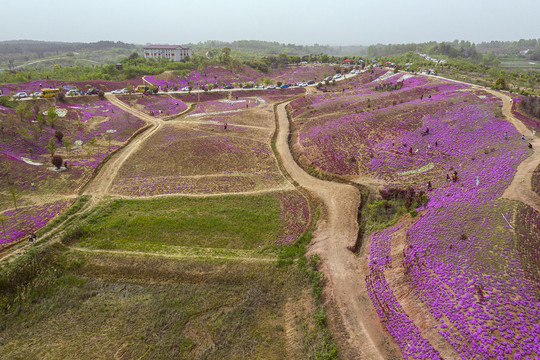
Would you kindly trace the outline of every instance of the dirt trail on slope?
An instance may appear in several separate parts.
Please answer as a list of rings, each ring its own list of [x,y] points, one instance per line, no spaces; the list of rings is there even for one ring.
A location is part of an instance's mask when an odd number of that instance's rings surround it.
[[[503,102],[503,107],[502,111],[504,116],[514,125],[520,134],[525,135],[528,140],[523,140],[523,147],[530,142],[535,150],[533,154],[527,158],[518,166],[517,171],[511,183],[501,197],[520,201],[540,212],[540,196],[532,190],[532,176],[534,171],[540,163],[540,138],[535,138],[531,141],[532,134],[521,121],[514,117],[511,111],[511,97],[500,92],[487,89],[484,90],[500,98]]]
[[[131,107],[118,99],[112,95],[105,95],[108,101],[125,111],[153,125],[154,126],[142,134],[124,148],[106,163],[98,174],[83,193],[86,195],[93,195],[102,196],[108,193],[113,182],[124,162],[137,150],[138,150],[145,141],[152,136],[163,126],[164,122],[156,118],[146,114]]]
[[[180,259],[201,258],[205,257],[218,260],[234,260],[248,262],[276,262],[276,257],[267,258],[269,257],[256,257],[234,256],[217,255],[195,254],[171,254],[163,253],[147,252],[124,250],[114,250],[94,249],[71,246],[67,246],[69,249],[81,252],[103,254],[138,256],[149,256],[167,258]]]
[[[401,353],[392,339],[387,336],[381,326],[377,315],[370,302],[365,283],[365,272],[360,268],[358,259],[347,247],[356,243],[358,233],[357,214],[360,201],[359,191],[354,187],[349,185],[319,180],[307,174],[294,160],[289,149],[288,139],[290,130],[285,108],[286,104],[278,105],[278,136],[276,142],[277,151],[281,158],[285,169],[294,180],[324,203],[323,212],[312,241],[309,253],[318,255],[322,261],[322,268],[328,281],[325,292],[332,305],[337,307],[340,324],[334,326],[343,326],[347,339],[338,339],[347,347],[341,350],[344,358],[353,359],[381,359],[402,358]]]

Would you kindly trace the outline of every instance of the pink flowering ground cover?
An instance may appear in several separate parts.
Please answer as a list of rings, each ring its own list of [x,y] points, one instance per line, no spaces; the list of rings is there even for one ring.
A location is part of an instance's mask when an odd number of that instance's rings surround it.
[[[248,191],[282,186],[284,180],[279,171],[267,138],[256,139],[260,133],[230,126],[226,131],[221,127],[201,127],[195,130],[185,127],[180,124],[167,125],[148,141],[136,155],[128,160],[121,169],[113,187],[113,192],[129,195],[143,196],[176,193],[190,193],[197,194]]]
[[[267,102],[259,97],[251,97],[237,96],[230,99],[224,99],[215,101],[211,101],[202,103],[198,103],[196,108],[187,117],[194,117],[216,115],[224,116],[234,114],[246,109],[252,108],[263,105]]]
[[[210,101],[214,101],[222,99],[227,99],[230,93],[221,91],[217,92],[207,91],[209,92],[193,93],[178,93],[170,94],[176,99],[178,99],[186,103],[197,103]]]
[[[510,203],[497,201],[511,181],[520,162],[530,155],[530,151],[520,139],[520,135],[510,123],[497,117],[500,102],[484,94],[467,94],[462,98],[452,91],[432,96],[426,103],[448,105],[431,108],[416,118],[422,125],[390,127],[385,135],[378,138],[372,137],[369,146],[371,153],[365,165],[371,176],[387,180],[395,186],[414,186],[426,191],[425,183],[429,180],[433,187],[425,213],[407,230],[407,246],[403,264],[412,289],[418,298],[427,306],[431,314],[440,324],[436,330],[464,358],[505,358],[526,359],[540,356],[540,304],[538,296],[538,284],[532,271],[538,266],[531,266],[537,240],[533,235],[538,225],[538,215],[533,213],[521,214],[516,221],[527,224],[528,234],[522,242],[516,243],[508,223],[513,217],[514,207]],[[389,238],[396,229],[392,228],[373,235],[370,251],[370,274],[366,280],[370,297],[385,326],[401,348],[405,358],[430,359],[439,357],[404,311],[384,278],[384,269],[389,263]],[[326,139],[331,142],[353,143],[342,138],[348,131],[341,131]],[[324,164],[341,163],[340,152],[334,149],[335,157]],[[446,174],[457,172],[457,183],[447,179]],[[331,166],[344,174],[351,173],[350,168]],[[416,106],[421,107],[425,100],[415,100]],[[405,121],[395,118],[393,122]],[[323,130],[333,128],[327,125]]]
[[[146,113],[151,113],[157,117],[164,117],[173,116],[183,112],[187,109],[187,105],[180,100],[167,95],[138,96],[132,95],[131,100],[129,96],[126,95],[117,97],[122,101],[131,106],[134,106]]]
[[[2,227],[0,234],[0,246],[4,246],[5,244],[27,238],[30,233],[36,232],[48,223],[51,219],[65,210],[74,202],[70,200],[68,201],[59,201],[43,205],[23,207],[18,209],[6,211],[2,213],[3,220],[0,224]]]
[[[49,124],[41,126],[33,121],[34,113],[28,118],[24,117],[21,123],[13,113],[2,111],[2,118],[4,126],[0,140],[0,167],[7,171],[7,181],[16,185],[16,189],[24,195],[22,199],[35,195],[39,196],[48,193],[62,193],[74,191],[86,182],[96,166],[112,151],[125,142],[133,133],[144,125],[143,121],[105,101],[57,104],[57,109],[66,115],[58,118],[53,129]],[[48,147],[51,140],[55,147],[55,154],[61,155],[68,164],[68,171],[57,172],[52,170],[53,166],[50,162],[50,153]],[[11,207],[7,190],[4,189],[0,202],[3,208]],[[63,140],[68,139],[69,144],[60,141],[54,136],[57,129],[63,133]],[[35,190],[31,191],[31,183],[35,183]]]
[[[269,78],[275,83],[279,81],[286,83],[293,83],[311,80],[321,80],[324,74],[331,75],[335,73],[332,66],[325,65],[311,65],[307,66],[296,66],[284,67],[280,69],[273,69],[267,74],[262,73],[247,66],[243,66],[232,70],[223,66],[210,66],[203,70],[196,70],[183,77],[176,76],[169,74],[146,76],[145,79],[153,84],[163,88],[170,88],[175,85],[181,88],[187,86],[191,86],[197,88],[199,83],[202,87],[207,84],[217,84],[220,89],[229,84],[238,84],[251,82],[256,83],[263,83],[263,78]]]
[[[391,267],[390,246],[391,242],[390,239],[392,234],[401,227],[397,226],[373,234],[371,238],[369,270],[369,274],[366,278],[366,283],[369,296],[383,324],[388,331],[397,342],[405,358],[422,359],[441,359],[438,353],[427,340],[422,337],[420,330],[407,315],[401,306],[385,278],[384,269]]]
[[[233,83],[243,83],[251,81],[258,81],[263,75],[259,72],[247,66],[243,66],[232,71],[228,68],[223,66],[210,66],[204,70],[196,70],[191,72],[185,77],[172,76],[164,74],[160,75],[146,76],[145,79],[153,84],[162,88],[169,88],[175,85],[180,88],[190,86],[197,88],[198,84],[202,86],[209,84],[216,84],[220,87]]]

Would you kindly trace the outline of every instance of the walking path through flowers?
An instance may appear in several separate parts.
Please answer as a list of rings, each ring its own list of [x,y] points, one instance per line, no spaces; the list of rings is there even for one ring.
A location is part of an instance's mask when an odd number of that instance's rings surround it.
[[[153,127],[139,136],[109,161],[105,164],[101,170],[85,191],[84,194],[102,196],[108,193],[113,181],[122,165],[140,146],[144,142],[159,130],[163,126],[164,122],[159,119],[146,114],[131,107],[119,100],[113,95],[107,95],[107,99],[113,104],[139,118],[153,125]]]
[[[540,212],[540,196],[532,190],[532,176],[534,171],[540,163],[540,138],[536,137],[529,141],[533,146],[535,152],[521,163],[518,167],[512,182],[503,194],[503,198],[518,200]],[[497,96],[503,100],[503,107],[502,111],[504,116],[512,123],[521,134],[525,135],[528,140],[532,137],[531,131],[526,128],[523,123],[514,117],[511,111],[511,97],[505,94],[495,91],[485,89],[489,92]]]
[[[348,347],[345,358],[383,359],[399,353],[399,349],[386,345],[380,335],[383,331],[379,324],[377,315],[369,304],[365,283],[359,280],[365,276],[360,268],[358,259],[347,247],[355,244],[357,238],[358,226],[356,218],[360,200],[359,190],[350,185],[319,180],[307,174],[295,161],[291,154],[288,143],[289,125],[285,108],[286,104],[282,104],[277,107],[278,125],[278,136],[276,142],[277,151],[282,160],[284,168],[294,180],[324,203],[324,208],[311,244],[310,253],[318,255],[322,260],[323,270],[328,279],[327,294],[333,303],[337,306],[342,323],[348,336],[346,340]]]

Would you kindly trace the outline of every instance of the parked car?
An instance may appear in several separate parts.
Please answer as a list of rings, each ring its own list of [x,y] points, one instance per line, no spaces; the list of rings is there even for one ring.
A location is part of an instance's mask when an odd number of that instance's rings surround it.
[[[280,88],[285,89],[285,88],[289,88],[291,86],[288,84],[284,84],[280,86]]]
[[[262,84],[258,84],[260,85],[256,85],[255,88],[262,89],[264,89],[264,85]]]
[[[311,80],[306,83],[309,85],[315,84],[315,81],[313,80]]]
[[[328,81],[332,80],[332,76],[327,76],[324,80],[324,81]]]
[[[274,85],[270,85],[265,88],[267,89],[276,89],[276,86]]]
[[[30,95],[32,97],[38,97],[38,98],[42,96],[42,92],[35,92]]]
[[[99,90],[95,88],[91,88],[87,90],[86,94],[89,95],[95,95],[99,94]]]
[[[127,89],[125,88],[121,89],[118,89],[111,91],[111,94],[122,94],[127,93]]]
[[[183,91],[190,91],[191,89],[191,87],[187,86],[185,87],[184,87],[180,90]]]
[[[336,74],[332,77],[335,79],[337,79],[341,77],[342,75],[338,73],[339,74]]]
[[[234,89],[234,86],[230,84],[228,85],[227,85],[223,88],[226,89]]]
[[[80,95],[80,91],[75,89],[73,89],[69,90],[66,94],[66,96],[78,96]]]
[[[25,98],[29,95],[25,92],[19,92],[13,95],[13,97],[17,99]]]

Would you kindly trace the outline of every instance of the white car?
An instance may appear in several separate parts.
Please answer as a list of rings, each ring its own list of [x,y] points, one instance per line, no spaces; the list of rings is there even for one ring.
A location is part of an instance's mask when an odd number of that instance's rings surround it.
[[[190,87],[188,86],[186,87],[184,87],[180,90],[183,91],[190,91]]]
[[[38,98],[42,96],[42,92],[35,92],[30,95],[32,97],[36,97]]]
[[[72,89],[73,90],[69,90],[66,94],[66,96],[78,96],[80,95],[80,91]]]
[[[328,81],[332,80],[332,76],[327,76],[324,80],[324,81]]]
[[[309,85],[308,84],[307,82],[303,82],[302,83],[301,82],[299,86],[301,87],[305,87]]]
[[[274,85],[270,85],[265,88],[267,89],[276,89],[276,86]]]
[[[264,89],[264,85],[260,84],[261,85],[256,85],[255,88]]]
[[[25,92],[19,92],[15,94],[14,93],[13,97],[18,99],[25,98],[29,95]]]
[[[111,91],[111,94],[122,94],[127,93],[127,89],[125,88],[121,89],[119,89]]]
[[[335,79],[337,79],[341,77],[342,75],[338,73],[339,74],[336,74],[332,77]]]

